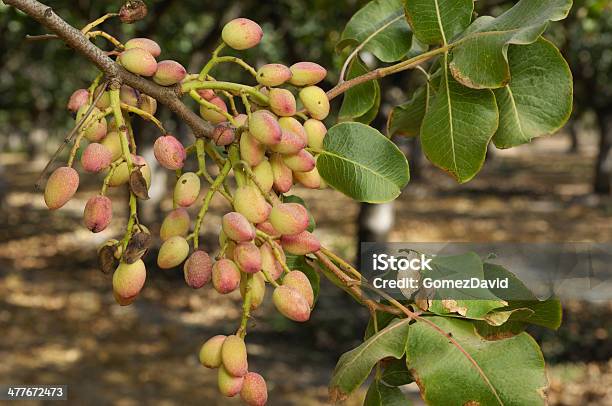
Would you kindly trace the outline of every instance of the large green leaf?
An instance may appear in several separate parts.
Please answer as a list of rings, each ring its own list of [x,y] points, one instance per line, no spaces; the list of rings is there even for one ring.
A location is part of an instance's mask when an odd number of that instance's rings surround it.
[[[408,406],[412,404],[401,391],[399,388],[386,386],[385,384],[379,381],[375,381],[370,385],[363,404],[365,406]]]
[[[339,114],[339,121],[350,121],[363,116],[376,106],[377,100],[375,95],[380,93],[380,88],[377,81],[368,81],[352,88],[345,92]],[[348,80],[368,72],[368,69],[359,57],[355,57],[349,66],[347,77]],[[378,97],[378,102],[381,100]],[[369,124],[367,122],[363,124]]]
[[[415,136],[419,135],[420,128],[427,109],[427,103],[429,99],[430,87],[428,83],[415,91],[412,98],[407,102],[401,105],[394,107],[389,116],[387,124],[387,133],[389,137],[397,134],[405,136]]]
[[[394,359],[389,361],[385,361],[385,365],[384,370],[381,377],[381,381],[390,386],[401,386],[406,385],[414,381],[413,377],[407,367],[405,357],[400,359]]]
[[[454,313],[470,319],[483,320],[495,324],[500,324],[506,321],[509,315],[500,323],[495,319],[490,319],[486,316],[493,310],[506,306],[507,302],[500,299],[487,288],[440,288],[435,290],[429,310],[434,313],[444,315]],[[422,278],[430,278],[438,280],[449,280],[460,281],[473,278],[484,279],[484,273],[483,262],[477,254],[471,252],[463,254],[448,256],[435,256],[430,263],[431,270],[423,271]]]
[[[468,30],[466,35],[457,41],[453,49],[453,57],[450,67],[452,73],[456,80],[465,85],[474,88],[500,88],[510,81],[511,74],[507,59],[507,52],[509,44],[529,44],[535,42],[545,30],[549,21],[558,21],[566,17],[572,5],[572,0],[521,0],[510,9],[496,18],[485,16],[476,20]]]
[[[342,401],[363,383],[370,373],[375,364],[382,359],[388,357],[401,358],[405,353],[410,323],[409,319],[393,320],[390,325],[381,330],[356,348],[342,355],[339,360],[334,371],[330,384],[330,395],[332,402]]]
[[[573,84],[571,72],[566,62],[556,47],[545,39],[541,38],[533,44],[521,46],[511,46],[508,51],[508,59],[511,75],[510,83],[501,88],[494,90],[500,113],[500,125],[492,140],[498,148],[508,148],[523,144],[538,136],[553,133],[566,123],[572,111],[572,102]]]
[[[547,384],[543,357],[537,344],[528,334],[524,333],[503,340],[487,341],[475,333],[473,324],[463,320],[439,317],[427,318],[450,334],[475,361],[481,373],[460,350],[444,336],[427,324],[417,321],[411,328],[407,348],[407,364],[421,390],[421,395],[428,405],[544,405],[543,391]]]
[[[383,62],[394,62],[403,58],[411,48],[411,34],[410,29],[404,17],[402,0],[374,0],[355,13],[346,26],[336,47],[339,51],[350,45],[357,46],[367,40],[363,50],[370,52]]]
[[[432,45],[437,44],[445,44],[449,42],[468,27],[471,21],[473,9],[473,0],[405,0],[405,12],[415,37],[423,43]]]
[[[396,198],[409,180],[409,167],[405,157],[398,147],[376,130],[364,124],[352,122],[338,124],[329,129],[324,141],[324,148],[317,160],[317,167],[322,178],[331,186],[352,198],[359,201],[378,203],[390,201]]]
[[[420,135],[424,153],[432,163],[450,173],[461,183],[469,181],[476,175],[483,165],[488,145],[498,126],[498,111],[493,92],[487,89],[483,90],[474,90],[461,85],[450,76],[445,63],[441,68],[441,75],[439,88],[433,100],[430,104],[422,124]]]

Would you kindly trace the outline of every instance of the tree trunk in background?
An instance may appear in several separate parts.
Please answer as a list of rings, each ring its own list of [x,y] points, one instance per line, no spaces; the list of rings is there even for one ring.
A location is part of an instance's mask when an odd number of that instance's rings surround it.
[[[570,147],[567,153],[574,154],[579,152],[580,146],[578,137],[579,131],[579,120],[573,120],[567,125],[567,129],[569,133],[570,141]]]
[[[387,242],[389,233],[391,230],[395,220],[394,202],[379,204],[361,203],[358,218],[358,237],[357,258],[356,263],[359,265],[361,257],[361,242]]]
[[[612,147],[612,112],[608,111],[597,111],[597,121],[600,133],[599,151],[596,162],[594,182],[594,192],[603,195],[609,195],[611,191],[612,173],[612,157],[610,157],[610,151]]]

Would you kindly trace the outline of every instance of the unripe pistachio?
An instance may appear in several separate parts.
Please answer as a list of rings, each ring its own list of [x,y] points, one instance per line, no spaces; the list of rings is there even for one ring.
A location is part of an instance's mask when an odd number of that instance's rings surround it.
[[[229,335],[225,340],[222,346],[221,353],[222,364],[228,373],[233,376],[240,377],[245,375],[248,371],[247,351],[244,339],[236,335]]]
[[[199,195],[201,185],[199,176],[192,172],[185,172],[177,181],[174,191],[174,200],[180,207],[189,207],[196,201]]]
[[[180,236],[173,236],[166,240],[161,246],[158,254],[157,263],[161,269],[168,269],[173,268],[181,264],[186,259],[189,254],[189,245],[185,238]]]
[[[116,167],[114,172],[109,181],[109,185],[113,187],[121,186],[129,181],[130,175],[128,168],[127,162],[123,162]],[[151,171],[149,166],[145,160],[142,156],[135,155],[131,155],[132,161],[135,168],[139,168],[145,180],[148,188],[151,184]]]
[[[128,264],[123,262],[118,266],[113,275],[112,283],[113,287],[113,291],[117,299],[121,299],[121,301],[118,300],[120,305],[130,304],[140,292],[144,285],[146,277],[146,270],[144,262],[142,260],[138,260],[132,264]]]
[[[161,49],[159,45],[154,41],[150,39],[146,38],[132,38],[125,43],[125,49],[128,50],[134,48],[140,48],[145,50],[150,53],[154,58],[158,57],[161,53]]]
[[[78,89],[73,92],[71,96],[67,105],[67,109],[72,112],[77,112],[82,106],[87,104],[89,99],[89,91],[86,89]]]
[[[235,122],[237,127],[243,127],[247,125],[248,121],[248,117],[246,114],[242,114],[242,113],[235,116],[234,119]]]
[[[186,152],[183,146],[176,138],[171,135],[167,135],[158,137],[154,144],[154,154],[159,163],[166,169],[173,170],[181,169],[183,167],[186,156]]]
[[[111,164],[112,160],[112,154],[110,150],[103,145],[98,143],[90,143],[85,149],[81,157],[81,163],[83,167],[86,171],[96,173],[107,168]]]
[[[177,208],[170,212],[163,221],[160,230],[160,237],[163,242],[174,236],[186,236],[190,227],[190,219],[189,214],[185,208]]]
[[[171,60],[165,60],[157,63],[157,69],[152,79],[157,83],[163,86],[169,86],[174,85],[180,82],[184,79],[187,74],[186,69],[178,62]]]
[[[139,91],[131,87],[126,85],[122,85],[120,89],[120,101],[123,103],[133,107],[139,107],[141,102],[141,96]]]
[[[236,242],[243,242],[252,241],[255,237],[255,230],[251,223],[241,214],[237,212],[231,212],[224,215],[222,219],[222,225],[223,231],[228,238]]]
[[[323,146],[324,138],[327,132],[327,128],[325,126],[321,121],[312,118],[305,121],[303,126],[307,134],[308,140],[308,146],[312,148],[317,151],[323,150]]]
[[[210,281],[212,277],[212,262],[210,256],[204,250],[198,250],[191,254],[186,261],[183,268],[185,281],[186,281],[187,285],[194,289],[198,289],[202,287]]]
[[[115,161],[121,157],[122,155],[121,136],[126,137],[121,133],[113,131],[108,133],[106,137],[100,143],[107,148],[111,153],[111,160]]]
[[[318,83],[324,79],[327,73],[326,69],[319,65],[315,63],[311,62],[300,62],[291,66],[290,69],[292,75],[290,83],[296,86],[304,86],[313,85]]]
[[[287,286],[294,289],[300,293],[306,300],[312,309],[314,302],[314,294],[312,286],[307,276],[303,272],[296,270],[294,270],[285,275],[282,282],[282,286]]]
[[[103,231],[110,224],[112,217],[112,202],[107,196],[93,196],[87,202],[84,211],[84,223],[89,230],[95,233]]]
[[[44,195],[44,199],[47,206],[50,210],[55,210],[60,208],[63,206],[73,197],[77,190],[79,185],[79,175],[73,168],[67,167],[59,167],[50,176],[47,182]]]
[[[240,394],[241,399],[249,406],[265,406],[268,398],[267,386],[263,377],[257,373],[249,372],[244,376],[244,380]]]
[[[308,137],[306,132],[302,124],[298,120],[293,117],[281,117],[279,120],[279,124],[282,129],[290,131],[298,135],[303,141],[305,147],[308,141]]]
[[[236,243],[232,241],[227,241],[227,245],[225,253],[225,258],[229,259],[233,261],[234,259],[234,253],[237,243]]]
[[[276,87],[281,85],[288,81],[292,77],[291,72],[289,68],[284,65],[280,64],[266,64],[261,67],[257,72],[256,80],[263,86],[272,87]]]
[[[226,146],[230,144],[234,141],[235,137],[235,130],[228,122],[224,122],[217,125],[213,131],[212,138],[217,146]]]
[[[304,88],[300,91],[299,96],[304,106],[313,119],[322,120],[329,116],[330,107],[329,100],[325,92],[320,88],[316,86],[311,86]]]
[[[264,158],[265,154],[265,146],[255,139],[249,132],[246,131],[241,134],[240,140],[240,151],[241,159],[243,160],[251,166],[255,166],[262,162]]]
[[[202,118],[214,124],[218,124],[227,120],[226,116],[215,110],[204,106],[200,104],[200,114]],[[226,104],[220,97],[215,97],[208,101],[217,107],[217,108],[226,113],[229,111]]]
[[[252,114],[248,121],[249,129],[250,134],[261,143],[267,145],[277,145],[281,140],[281,129],[278,121],[275,116],[266,110],[258,110]]]
[[[240,282],[240,271],[234,262],[229,259],[222,259],[213,264],[212,275],[212,279],[213,285],[216,291],[221,294],[227,294],[237,289]]]
[[[127,70],[135,74],[148,77],[154,75],[157,68],[157,63],[153,55],[143,48],[131,48],[122,52],[117,59],[120,64]]]
[[[250,286],[250,309],[253,310],[257,309],[262,303],[264,299],[266,286],[265,285],[265,278],[261,272],[256,272],[258,273],[253,274],[252,280]],[[243,299],[245,298],[247,283],[247,279],[246,274],[242,274],[240,286],[240,292]]]
[[[107,123],[106,118],[102,117],[97,120],[101,113],[97,107],[93,107],[92,111],[81,126],[80,131],[84,133],[85,138],[92,142],[99,142],[107,135]],[[78,122],[82,119],[89,108],[88,104],[81,106],[77,113],[76,120]]]
[[[288,117],[296,114],[296,100],[293,94],[289,90],[285,89],[278,88],[274,88],[270,90],[269,97],[269,102],[271,111],[279,116],[284,116]]]
[[[154,98],[150,96],[141,93],[140,98],[140,103],[139,108],[153,116],[156,114],[157,110],[157,100]]]
[[[282,137],[280,143],[279,143],[270,147],[271,150],[277,153],[284,154],[294,154],[300,151],[305,147],[306,143],[298,134],[290,130],[282,129]]]
[[[294,179],[305,187],[311,189],[317,189],[321,188],[322,184],[321,185],[322,180],[318,171],[318,170],[315,166],[311,171],[307,172],[293,172]]]
[[[209,101],[216,97],[216,94],[214,90],[210,89],[198,89],[197,92],[200,96],[201,97],[206,100]]]
[[[285,193],[290,190],[293,184],[292,171],[285,164],[281,155],[279,154],[273,154],[270,159],[274,180],[273,185],[275,190],[280,193]]]
[[[246,217],[251,223],[260,223],[266,221],[270,213],[271,208],[255,185],[245,185],[237,188],[234,197],[234,209]]]
[[[298,203],[283,203],[277,205],[272,208],[269,219],[274,228],[283,235],[293,235],[301,233],[307,229],[309,222],[309,218],[308,213],[305,207]]]
[[[218,387],[221,394],[227,397],[232,397],[236,395],[241,391],[244,379],[244,377],[236,377],[231,375],[222,365],[218,371]]]
[[[272,168],[270,163],[267,159],[263,159],[256,167],[255,165],[252,170],[256,180],[263,189],[268,193],[272,188],[274,179],[273,174]]]
[[[258,247],[252,242],[243,242],[236,245],[234,252],[234,260],[238,266],[240,270],[244,272],[253,274],[260,271],[262,265],[260,252]]]
[[[281,234],[275,229],[269,221],[267,221],[256,225],[256,228],[264,232],[273,238],[280,238]]]
[[[211,338],[204,343],[201,348],[199,354],[199,360],[202,365],[208,368],[217,368],[222,365],[221,354],[221,349],[226,337],[225,335],[216,335]]]
[[[302,148],[298,153],[294,154],[284,155],[283,160],[286,166],[292,170],[298,172],[307,172],[312,170],[315,166],[315,159],[309,152]]]
[[[225,25],[222,31],[222,40],[230,47],[237,50],[243,50],[251,48],[259,44],[263,36],[263,32],[260,26],[252,20],[244,18],[239,18],[232,20]]]
[[[272,280],[278,279],[282,274],[284,270],[283,267],[276,258],[271,244],[267,242],[260,246],[260,252],[262,265],[261,266],[263,271],[264,271],[270,276]],[[276,242],[272,242],[278,251],[281,255],[281,258],[284,262],[286,259],[284,253],[281,247]]]
[[[287,253],[295,255],[304,255],[318,251],[321,247],[319,240],[314,235],[307,231],[303,231],[302,233],[291,235],[285,235],[281,237],[281,244],[283,248]]]
[[[104,93],[98,100],[95,105],[97,107],[101,110],[104,110],[111,106],[110,98],[110,94],[108,91],[104,91]],[[101,91],[103,91],[103,87],[101,85],[97,87],[96,88],[94,92],[93,99],[95,100]]]
[[[287,286],[280,286],[274,289],[273,296],[272,296],[274,305],[279,312],[280,313],[291,320],[298,322],[306,322],[310,317],[311,309],[306,299],[296,290]]]

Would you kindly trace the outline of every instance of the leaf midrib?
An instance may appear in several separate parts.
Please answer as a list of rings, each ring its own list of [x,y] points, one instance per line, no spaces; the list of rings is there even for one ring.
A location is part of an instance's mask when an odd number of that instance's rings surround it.
[[[335,157],[339,159],[353,164],[368,171],[376,176],[381,178],[387,182],[391,183],[393,185],[399,190],[399,186],[395,183],[387,178],[382,174],[373,170],[368,167],[361,164],[360,163],[334,153],[328,150],[323,150],[321,154]]]

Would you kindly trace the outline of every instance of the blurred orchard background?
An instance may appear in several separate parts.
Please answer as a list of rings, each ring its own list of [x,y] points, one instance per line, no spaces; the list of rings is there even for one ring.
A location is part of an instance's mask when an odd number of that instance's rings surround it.
[[[113,300],[110,278],[96,270],[96,247],[119,232],[127,214],[116,209],[112,228],[93,236],[80,224],[84,201],[97,191],[100,179],[84,175],[77,197],[57,213],[47,211],[41,194],[33,189],[39,173],[75,121],[64,108],[73,89],[87,86],[96,73],[95,68],[58,41],[27,42],[24,36],[45,33],[36,22],[0,3],[0,361],[0,383],[68,384],[71,404],[184,404],[227,405],[240,402],[221,398],[216,389],[216,373],[198,366],[198,348],[208,336],[234,331],[240,314],[237,293],[222,297],[207,287],[195,292],[184,284],[181,270],[156,270],[154,253],[148,254],[148,281],[143,293],[133,306],[119,307]],[[608,0],[577,0],[568,20],[553,25],[548,33],[570,62],[575,81],[574,118],[557,134],[509,151],[492,150],[485,167],[475,180],[461,186],[423,159],[417,139],[395,138],[410,160],[412,180],[395,204],[379,206],[358,205],[336,192],[299,190],[318,220],[318,234],[325,244],[352,260],[357,257],[358,241],[506,241],[517,242],[610,241],[612,236],[611,170],[612,166],[612,6]],[[265,33],[262,44],[243,55],[253,66],[273,61],[288,64],[312,59],[330,70],[324,88],[333,87],[346,54],[336,54],[334,47],[347,21],[367,0],[239,0],[148,0],[149,14],[145,20],[129,26],[113,21],[103,27],[123,40],[142,35],[161,43],[164,59],[175,59],[194,72],[199,70],[217,43],[223,23],[240,15],[261,23]],[[298,325],[280,317],[269,305],[257,310],[249,338],[249,363],[268,380],[271,405],[319,405],[328,403],[326,385],[339,354],[355,346],[367,323],[367,313],[324,280],[321,297],[310,323]],[[550,376],[549,403],[553,405],[612,405],[612,302],[565,302],[564,324],[558,332],[531,331],[542,345]],[[59,0],[48,3],[65,19],[77,27],[121,6],[122,1]],[[383,108],[373,124],[383,132],[390,107],[408,99],[414,73],[406,72],[383,80]],[[171,208],[171,200],[162,189],[152,191],[153,199],[145,204],[140,219],[156,233],[163,214]],[[206,219],[206,249],[214,252],[225,201],[213,200],[214,215]],[[476,1],[476,12],[497,15],[513,1]],[[149,162],[154,162],[150,148],[157,133],[149,124],[140,124],[135,131],[142,145],[149,144]],[[163,109],[163,123],[185,141],[191,137],[187,128]],[[229,80],[248,80],[233,66],[216,73]],[[153,172],[159,185],[173,175],[159,169]],[[116,190],[112,195],[118,206],[127,197]],[[419,405],[417,389],[411,386],[406,390]],[[349,405],[361,404],[362,393],[348,401]]]

